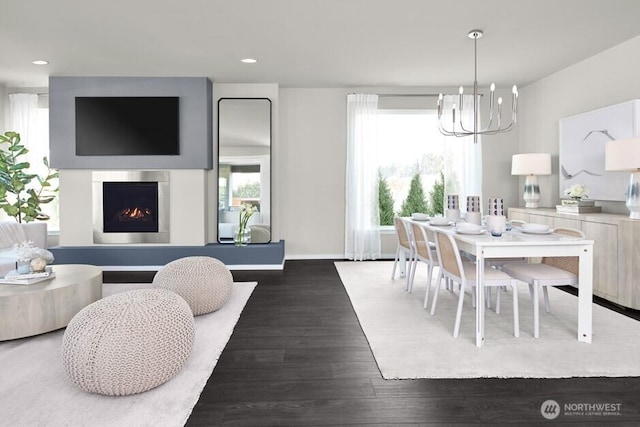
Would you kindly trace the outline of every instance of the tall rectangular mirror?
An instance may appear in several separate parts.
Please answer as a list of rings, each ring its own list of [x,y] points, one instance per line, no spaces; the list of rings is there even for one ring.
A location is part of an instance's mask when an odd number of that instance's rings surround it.
[[[268,98],[221,98],[218,102],[218,243],[243,244],[269,243],[271,238],[271,102]],[[245,227],[241,227],[241,221],[244,215],[243,208],[253,212],[248,219]]]

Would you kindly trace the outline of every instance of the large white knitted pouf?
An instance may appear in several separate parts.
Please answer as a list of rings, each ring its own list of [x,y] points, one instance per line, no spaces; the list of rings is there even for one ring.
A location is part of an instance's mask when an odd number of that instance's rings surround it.
[[[217,310],[227,303],[231,296],[233,284],[233,277],[229,269],[219,260],[211,257],[201,256],[195,256],[177,259],[167,264],[158,271],[153,280],[154,287],[167,289],[175,292],[185,299],[191,308],[195,316],[212,312]]]
[[[178,294],[162,289],[141,289],[115,294],[92,303],[73,317],[65,331],[62,346],[63,365],[70,380],[85,391],[108,395],[128,395],[143,392],[158,386],[172,378],[182,367],[190,355],[193,345],[195,330],[194,318],[188,304]]]

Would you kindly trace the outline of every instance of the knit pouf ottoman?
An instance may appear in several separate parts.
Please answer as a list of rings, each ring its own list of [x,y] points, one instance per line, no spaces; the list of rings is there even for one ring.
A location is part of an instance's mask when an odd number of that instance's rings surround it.
[[[114,294],[90,304],[73,317],[67,327],[63,337],[62,350],[63,365],[69,379],[84,391],[108,395],[129,395],[143,392],[158,386],[172,378],[182,367],[191,353],[195,332],[193,315],[187,303],[175,293],[162,289],[142,289]]]
[[[211,257],[201,256],[193,256],[175,260],[167,264],[158,271],[153,280],[154,287],[171,290],[185,299],[191,308],[194,316],[208,313],[218,310],[231,298],[233,283],[233,277],[229,269],[219,260]]]

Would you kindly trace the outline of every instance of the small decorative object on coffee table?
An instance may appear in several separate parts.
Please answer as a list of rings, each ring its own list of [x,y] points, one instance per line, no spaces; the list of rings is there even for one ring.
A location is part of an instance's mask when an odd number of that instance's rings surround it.
[[[37,257],[39,258],[32,259],[29,265],[32,272],[44,272],[47,266],[47,262],[43,258]]]

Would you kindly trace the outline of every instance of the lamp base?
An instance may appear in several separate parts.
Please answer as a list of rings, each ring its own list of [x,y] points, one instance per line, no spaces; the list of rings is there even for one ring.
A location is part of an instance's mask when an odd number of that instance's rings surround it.
[[[626,205],[630,212],[629,218],[634,219],[640,219],[640,171],[635,171],[630,174],[630,178],[628,190],[628,194],[627,198]]]
[[[526,177],[523,196],[525,203],[525,207],[530,208],[539,208],[540,195],[539,186],[537,182],[537,177],[534,175],[527,175]]]

